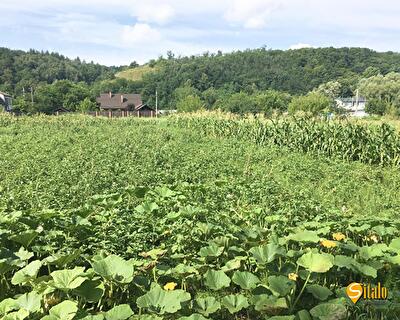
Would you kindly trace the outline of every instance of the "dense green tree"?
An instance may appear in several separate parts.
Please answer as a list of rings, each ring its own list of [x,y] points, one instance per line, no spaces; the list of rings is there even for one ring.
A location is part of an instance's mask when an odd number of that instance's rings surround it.
[[[255,97],[255,101],[257,105],[257,111],[265,113],[270,114],[274,111],[282,112],[286,111],[291,100],[291,95],[287,93],[274,90],[268,90],[263,92],[258,93]]]
[[[77,109],[77,111],[85,112],[88,111],[92,111],[97,109],[97,105],[96,102],[87,97],[85,99],[81,101],[76,109]]]
[[[260,111],[254,95],[251,95],[244,92],[239,92],[223,98],[217,101],[216,106],[222,110],[229,112],[242,114],[247,113],[257,113]]]
[[[300,96],[293,98],[290,104],[288,109],[289,113],[293,114],[299,111],[310,113],[316,115],[322,112],[328,111],[332,106],[332,100],[326,96],[322,94],[314,92],[312,92],[304,96]]]
[[[176,105],[178,112],[193,112],[199,110],[203,108],[203,104],[199,96],[195,95],[188,95],[179,100],[178,101]]]
[[[388,114],[396,116],[400,115],[400,73],[391,72],[385,76],[379,75],[360,80],[359,87],[360,94],[367,98],[367,104],[366,111],[373,114]]]
[[[329,82],[322,84],[317,88],[313,91],[315,92],[324,95],[329,98],[333,100],[339,97],[339,96],[341,92],[341,83],[337,81],[329,81]]]
[[[64,107],[75,112],[82,101],[86,98],[90,97],[90,91],[85,83],[80,83],[76,84],[68,80],[60,80],[62,81],[57,81],[52,84],[40,86],[34,93],[34,102],[32,108],[29,109],[30,112],[34,112],[53,113],[57,108]]]
[[[91,84],[97,81],[114,78],[115,73],[124,67],[107,67],[92,63],[87,63],[78,59],[72,60],[56,53],[41,52],[33,50],[26,52],[18,50],[12,50],[5,48],[0,48],[0,89],[8,92],[17,96],[23,95],[22,88],[26,90],[30,87],[36,88],[40,85],[45,84],[50,84],[57,80],[69,80],[73,82],[84,82],[87,84]]]

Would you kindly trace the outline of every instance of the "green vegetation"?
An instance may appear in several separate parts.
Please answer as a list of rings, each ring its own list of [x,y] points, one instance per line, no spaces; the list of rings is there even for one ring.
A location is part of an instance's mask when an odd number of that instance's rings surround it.
[[[378,75],[362,80],[360,84],[360,92],[367,97],[368,101],[366,110],[371,113],[381,115],[386,114],[394,116],[400,116],[400,73],[390,73],[385,76]]]
[[[220,119],[196,117],[190,120],[188,116],[163,120],[125,119],[106,119],[74,116],[13,118],[1,116],[0,123],[0,315],[5,319],[175,319],[308,319],[397,319],[399,314],[400,200],[398,196],[400,176],[398,168],[390,166],[374,166],[355,161],[346,162],[314,153],[314,148],[298,154],[290,143],[299,140],[298,135],[313,137],[311,122],[299,120],[287,129],[284,143],[280,144],[268,139],[258,144],[261,133],[250,139],[262,126],[255,120]],[[389,291],[389,300],[382,303],[361,299],[355,306],[345,295],[345,287],[353,281],[385,285]],[[340,149],[352,130],[362,139],[375,142],[381,129],[362,130],[357,126],[349,126],[348,132],[330,143]],[[315,122],[315,131],[347,129],[343,126]],[[393,137],[374,145],[390,150]],[[349,152],[354,152],[354,145],[350,145]]]
[[[312,92],[304,96],[295,97],[291,102],[288,107],[289,113],[295,113],[299,111],[303,111],[304,112],[309,113],[315,116],[324,112],[326,113],[331,109],[333,109],[333,100],[323,94],[315,92]]]
[[[185,90],[189,87],[195,92],[189,100],[190,107],[180,104],[180,109],[193,110],[194,106],[243,113],[268,113],[287,111],[291,97],[306,96],[311,92],[322,94],[333,100],[339,96],[351,97],[358,89],[370,99],[369,112],[399,116],[399,105],[397,100],[399,83],[398,74],[400,70],[400,54],[391,52],[381,53],[361,48],[330,48],[287,50],[288,51],[260,49],[241,51],[225,54],[221,53],[187,57],[176,57],[170,52],[166,58],[162,57],[142,66],[134,62],[129,66],[109,67],[83,62],[78,59],[71,60],[55,53],[23,52],[0,48],[0,90],[9,92],[18,98],[15,103],[19,110],[26,113],[34,113],[38,112],[51,113],[57,108],[63,105],[72,110],[80,110],[79,102],[88,97],[92,102],[100,92],[135,92],[142,93],[144,101],[151,106],[155,106],[155,91],[159,93],[159,109],[176,109],[178,102],[176,93],[181,89]],[[51,92],[56,81],[70,81],[69,87],[79,86],[65,94],[57,93],[57,104]],[[325,101],[313,99],[322,103],[316,109],[324,109]],[[33,91],[33,105],[31,94],[31,87]]]
[[[176,117],[176,123],[186,128],[194,129],[198,132],[208,135],[230,137],[253,142],[260,145],[275,145],[295,151],[300,151],[308,153],[321,154],[350,161],[359,161],[372,164],[400,166],[400,135],[396,129],[385,123],[378,126],[367,126],[345,121],[332,122],[313,118],[300,118],[294,119],[286,118],[266,121],[257,119],[241,119],[224,115],[209,117],[207,113],[199,113],[198,115],[182,116]]]
[[[0,48],[0,91],[7,91],[18,96],[22,95],[23,87],[27,91],[32,87],[35,89],[45,84],[50,84],[57,80],[69,80],[75,82],[84,82],[88,85],[100,80],[112,78],[114,73],[120,69],[116,67],[106,67],[98,64],[82,62],[79,58],[72,60],[56,53],[40,52],[33,50],[26,52],[18,50],[12,50],[5,48]]]

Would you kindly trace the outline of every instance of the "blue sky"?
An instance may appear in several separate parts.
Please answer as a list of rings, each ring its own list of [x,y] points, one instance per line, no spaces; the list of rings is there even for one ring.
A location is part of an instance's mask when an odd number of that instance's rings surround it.
[[[264,46],[275,49],[294,49],[303,47],[350,46],[368,47],[380,51],[400,51],[400,1],[394,0],[251,0],[105,0],[0,0],[0,46],[26,50],[31,49],[55,51],[73,58],[78,56],[83,59],[109,65],[122,65],[135,61],[142,63],[171,51],[178,55],[200,54],[207,51],[214,52],[220,50],[224,52]]]

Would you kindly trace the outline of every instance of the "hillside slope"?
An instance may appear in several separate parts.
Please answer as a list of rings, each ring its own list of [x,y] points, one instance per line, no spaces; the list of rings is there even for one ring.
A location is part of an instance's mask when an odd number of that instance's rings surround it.
[[[0,47],[0,90],[9,92],[19,96],[22,92],[22,88],[35,87],[45,84],[50,84],[57,80],[70,80],[74,82],[84,82],[87,84],[91,84],[98,80],[107,79],[112,79],[115,73],[121,69],[117,67],[108,67],[97,64],[82,62],[79,58],[72,60],[57,53],[41,52],[33,50],[26,52],[19,50],[13,50]]]
[[[226,54],[206,54],[199,56],[160,59],[156,62],[163,67],[156,72],[144,75],[144,90],[145,95],[151,96],[157,87],[160,94],[161,105],[167,105],[173,98],[173,93],[175,89],[189,83],[201,92],[213,87],[217,89],[221,88],[235,92],[257,89],[264,90],[269,88],[288,92],[292,94],[304,94],[321,84],[333,80],[340,79],[346,90],[350,91],[351,85],[357,82],[359,77],[379,73],[385,74],[391,71],[400,72],[400,54],[391,52],[381,53],[369,49],[359,48],[328,48],[289,50],[269,50],[262,48],[253,50],[239,51]],[[344,92],[344,94],[351,94],[351,92]]]
[[[122,78],[127,80],[136,81],[141,81],[145,75],[150,73],[153,72],[157,72],[159,68],[149,66],[148,64],[140,66],[134,68],[130,68],[116,73],[115,76],[117,78]]]

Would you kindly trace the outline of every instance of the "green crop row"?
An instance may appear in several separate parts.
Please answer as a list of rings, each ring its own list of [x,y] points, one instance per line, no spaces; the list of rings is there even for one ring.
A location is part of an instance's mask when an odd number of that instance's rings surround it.
[[[350,161],[359,161],[370,164],[400,166],[400,134],[392,127],[384,122],[381,126],[363,125],[346,121],[341,122],[317,119],[296,118],[290,119],[286,118],[266,121],[255,118],[249,119],[241,119],[201,114],[195,115],[183,115],[175,116],[174,121],[178,126],[190,128],[202,133],[218,137],[231,137],[253,142],[261,145],[272,144],[292,150],[328,156]]]
[[[373,166],[292,152],[274,145],[260,146],[239,137],[215,138],[195,127],[184,128],[177,126],[175,118],[162,120],[126,119],[100,119],[85,117],[66,116],[62,117],[0,117],[0,319],[89,320],[165,319],[170,320],[226,320],[263,319],[281,320],[400,319],[400,232],[398,188],[399,174],[397,168]],[[362,298],[355,304],[346,296],[346,287],[353,282],[384,287],[389,295],[380,300]]]

